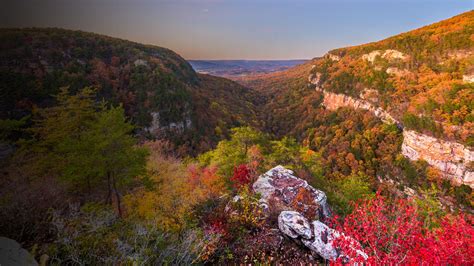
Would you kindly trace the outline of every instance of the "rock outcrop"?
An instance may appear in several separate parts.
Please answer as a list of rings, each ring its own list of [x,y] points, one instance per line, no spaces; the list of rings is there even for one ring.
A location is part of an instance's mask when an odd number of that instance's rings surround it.
[[[338,253],[336,249],[333,245],[334,239],[340,236],[340,233],[330,228],[324,224],[318,221],[315,221],[312,223],[314,232],[314,239],[310,240],[311,241],[305,240],[301,240],[307,247],[316,252],[322,257],[327,260],[335,261],[338,257]]]
[[[310,241],[302,239],[302,241],[307,247],[316,252],[322,257],[328,260],[333,261],[340,257],[344,257],[345,261],[349,261],[353,258],[346,257],[348,256],[339,252],[340,248],[334,245],[334,240],[340,237],[342,237],[350,242],[355,244],[350,247],[360,256],[365,260],[368,259],[368,255],[364,252],[354,246],[358,242],[350,237],[344,235],[336,230],[330,228],[322,222],[316,220],[312,222],[313,232],[314,239]]]
[[[386,123],[392,123],[399,124],[397,120],[393,118],[390,114],[381,108],[375,106],[367,100],[359,99],[354,98],[343,94],[339,94],[325,91],[320,89],[323,92],[324,96],[323,104],[327,109],[331,110],[335,110],[341,107],[350,107],[356,109],[361,109],[369,111]]]
[[[0,237],[0,265],[6,265],[4,266],[13,265],[23,265],[27,266],[32,265],[38,265],[38,264],[32,255],[26,250],[21,247],[19,243],[11,239],[3,237]]]
[[[292,238],[296,238],[301,237],[304,239],[312,239],[313,235],[310,225],[308,221],[304,216],[297,212],[293,211],[282,211],[278,218],[278,225],[281,232],[288,236]]]
[[[463,75],[463,82],[468,83],[474,83],[474,74],[470,74],[466,75]]]
[[[340,59],[340,56],[329,53],[327,53],[327,57],[333,61],[340,61],[341,57]]]
[[[310,84],[315,85],[317,88],[320,85],[321,81],[321,73],[317,73],[313,74],[309,74],[311,75],[308,78],[308,82],[309,80]]]
[[[305,246],[318,255],[327,260],[334,261],[342,256],[346,261],[351,260],[346,255],[339,252],[340,248],[334,245],[334,240],[339,237],[347,237],[335,230],[330,228],[323,223],[330,215],[330,211],[325,193],[310,186],[306,181],[295,176],[294,172],[279,165],[275,167],[263,174],[254,182],[253,187],[254,192],[260,194],[261,198],[260,203],[266,210],[279,213],[278,218],[278,227],[281,233],[300,244]],[[367,255],[363,252],[354,248],[360,256],[366,259]],[[350,237],[351,243],[358,243],[351,238]]]
[[[386,73],[390,75],[398,76],[402,76],[406,75],[410,73],[408,70],[404,69],[400,69],[396,67],[389,67],[386,69]]]
[[[432,166],[440,170],[449,178],[458,184],[465,184],[474,187],[474,173],[473,169],[469,169],[469,165],[474,161],[474,152],[461,144],[455,142],[451,142],[435,138],[410,130],[404,129],[403,134],[404,139],[402,146],[402,154],[412,160],[417,160],[422,159]]]
[[[178,133],[182,133],[187,129],[188,129],[192,126],[192,122],[189,114],[186,114],[183,121],[171,122],[166,125],[166,124],[163,125],[160,121],[160,113],[158,112],[151,112],[150,114],[152,118],[150,125],[147,129],[147,131],[151,133],[156,135],[160,130],[169,131]]]
[[[327,200],[326,194],[322,191],[315,189],[304,180],[294,176],[294,172],[279,165],[259,176],[253,185],[254,192],[260,194],[260,204],[265,210],[271,207],[275,211],[295,210],[301,213],[306,217],[313,219],[318,218],[324,221],[331,213]]]
[[[400,59],[401,60],[405,60],[409,57],[408,56],[399,51],[390,49],[384,51],[380,50],[376,50],[362,56],[362,59],[370,62],[373,63],[378,56],[385,59],[390,60]]]
[[[335,245],[334,240],[340,237],[343,237],[349,239],[351,243],[357,243],[354,239],[350,238],[335,230],[329,227],[320,221],[315,219],[311,224],[303,215],[294,211],[282,211],[278,218],[278,224],[281,232],[293,239],[297,239],[308,248],[326,260],[334,261],[342,256],[345,260],[350,261],[351,258],[349,258],[344,254],[340,253],[340,248]],[[357,254],[366,260],[368,258],[367,254],[353,246],[353,248]]]

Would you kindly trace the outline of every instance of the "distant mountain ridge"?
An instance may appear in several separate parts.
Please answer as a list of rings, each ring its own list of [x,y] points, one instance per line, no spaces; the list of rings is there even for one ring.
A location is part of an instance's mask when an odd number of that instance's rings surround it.
[[[309,60],[298,59],[294,60],[187,60],[197,72],[202,73],[231,78],[234,77],[256,74],[269,73],[278,71],[282,71],[300,64],[307,62]]]

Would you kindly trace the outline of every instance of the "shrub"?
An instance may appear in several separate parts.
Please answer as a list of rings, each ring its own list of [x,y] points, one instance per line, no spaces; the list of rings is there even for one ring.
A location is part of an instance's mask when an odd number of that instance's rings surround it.
[[[240,190],[240,189],[249,185],[251,181],[250,171],[246,165],[244,164],[243,164],[236,167],[234,167],[234,173],[232,177],[231,176],[231,180],[235,188]]]
[[[195,230],[183,231],[180,236],[162,231],[155,224],[132,219],[120,219],[116,216],[111,208],[105,205],[87,204],[81,208],[72,205],[68,213],[53,212],[52,218],[57,234],[57,239],[49,248],[49,254],[51,258],[50,264],[107,265],[128,264],[132,265],[139,264],[149,264],[164,265],[173,264],[190,264],[196,260],[208,241],[203,234]]]
[[[360,243],[363,250],[369,255],[368,264],[418,264],[423,263],[443,265],[448,264],[462,264],[471,265],[474,261],[474,246],[473,242],[474,230],[471,219],[461,216],[447,216],[442,219],[440,227],[430,231],[423,226],[422,219],[415,205],[411,201],[402,199],[390,202],[378,193],[375,198],[363,201],[355,205],[354,211],[344,219],[343,223],[337,228],[344,233],[352,237]],[[351,248],[353,241],[341,236],[334,242],[336,246],[341,246],[341,252],[362,263],[363,258],[357,256],[356,251]]]

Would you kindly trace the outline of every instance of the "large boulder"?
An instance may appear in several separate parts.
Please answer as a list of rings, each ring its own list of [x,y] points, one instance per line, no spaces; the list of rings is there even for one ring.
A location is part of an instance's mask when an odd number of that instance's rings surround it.
[[[307,219],[299,213],[294,211],[284,211],[279,214],[278,220],[278,225],[281,232],[288,236],[292,238],[296,238],[301,237],[304,239],[312,239],[312,231],[309,223]]]
[[[253,191],[261,195],[260,203],[264,209],[279,213],[278,220],[278,225],[280,232],[294,240],[299,244],[303,244],[313,252],[325,259],[333,261],[341,257],[348,262],[351,260],[348,256],[339,252],[340,248],[334,246],[334,240],[341,236],[348,239],[350,243],[358,244],[355,240],[347,237],[335,230],[330,228],[323,223],[330,215],[330,211],[325,193],[310,186],[306,181],[295,176],[292,171],[279,165],[260,176],[253,185]],[[357,254],[367,260],[367,255],[360,250],[354,248]]]
[[[273,208],[274,211],[286,211],[290,210],[297,211],[310,220],[316,219],[325,220],[331,214],[325,193],[310,186],[306,181],[295,176],[292,171],[280,165],[259,176],[253,185],[253,190],[261,195],[260,203],[264,209]]]
[[[368,258],[367,254],[356,248],[357,242],[353,239],[348,237],[317,220],[314,221],[310,224],[307,219],[298,212],[290,211],[282,211],[278,218],[278,225],[281,232],[287,236],[291,237],[293,239],[298,239],[308,248],[326,260],[335,261],[341,257],[347,262],[348,262],[352,259],[345,254],[340,253],[340,248],[334,244],[334,240],[340,237],[346,238],[349,242],[354,244],[351,247],[355,252],[359,256],[365,260]]]
[[[313,233],[314,239],[308,240],[302,239],[303,244],[318,254],[325,259],[333,261],[342,256],[346,261],[350,261],[353,258],[350,258],[346,255],[339,252],[340,248],[334,245],[334,240],[340,237],[342,237],[347,240],[351,244],[350,248],[354,250],[356,255],[366,260],[369,256],[364,252],[355,246],[358,245],[357,241],[349,237],[344,235],[338,231],[331,228],[319,221],[313,221],[311,225],[312,225],[313,229]]]
[[[338,253],[336,249],[333,245],[334,239],[340,236],[339,232],[335,231],[319,221],[315,221],[312,223],[314,234],[314,238],[310,240],[302,240],[303,244],[321,256],[322,258],[333,261],[337,259]]]

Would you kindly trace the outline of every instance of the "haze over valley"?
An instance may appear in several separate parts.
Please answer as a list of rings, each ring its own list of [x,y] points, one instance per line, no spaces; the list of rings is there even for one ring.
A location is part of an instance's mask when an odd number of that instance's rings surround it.
[[[309,60],[188,60],[196,72],[205,74],[209,74],[217,76],[232,78],[258,74],[262,74],[286,70],[297,65],[304,63]]]

